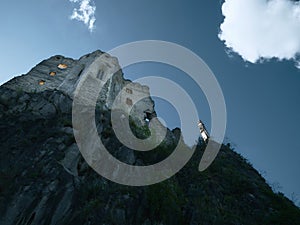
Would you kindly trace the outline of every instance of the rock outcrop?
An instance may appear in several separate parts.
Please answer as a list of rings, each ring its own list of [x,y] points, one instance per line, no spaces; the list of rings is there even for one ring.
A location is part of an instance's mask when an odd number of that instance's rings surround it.
[[[85,71],[104,52],[96,51],[77,60],[56,56],[42,62],[25,75],[17,77],[0,87],[0,225],[87,224],[141,224],[145,225],[156,224],[210,224],[277,225],[300,224],[300,210],[289,200],[279,193],[274,193],[261,175],[242,157],[224,144],[214,163],[206,171],[199,173],[198,166],[205,144],[199,143],[195,154],[190,162],[175,176],[161,183],[144,187],[133,187],[116,184],[100,176],[90,168],[81,155],[75,141],[72,124],[72,107],[74,92],[80,76],[84,75]],[[180,130],[167,131],[165,142],[150,152],[139,152],[125,146],[116,139],[110,120],[112,103],[120,90],[128,84],[133,86],[127,92],[139,90],[149,95],[149,88],[125,80],[115,58],[107,57],[98,67],[99,77],[114,72],[112,78],[107,82],[104,91],[100,93],[98,105],[95,110],[97,129],[101,139],[112,155],[127,164],[140,166],[151,165],[162,160],[171,154],[180,136]],[[132,115],[131,128],[137,137],[142,138],[149,136],[149,129],[143,122],[145,117],[155,117],[154,103],[149,96],[136,106]],[[119,100],[126,101],[127,97]]]
[[[126,112],[126,105],[129,109],[135,102],[133,98],[143,98],[133,108],[131,113],[133,118],[138,119],[139,124],[144,124],[144,119],[148,117],[155,117],[154,103],[150,97],[149,87],[136,83],[134,83],[124,79],[117,58],[111,56],[99,50],[84,56],[77,60],[57,55],[41,62],[26,74],[15,78],[4,84],[3,87],[19,92],[30,93],[41,93],[45,91],[60,91],[69,97],[73,100],[75,90],[80,80],[81,76],[87,73],[104,83],[99,98],[99,103],[106,107],[108,109],[112,109],[113,104],[117,96],[124,87],[127,87],[117,100],[125,107],[123,108]],[[99,91],[89,87],[85,88],[90,92],[89,95],[94,96]],[[2,101],[6,101],[4,98]]]

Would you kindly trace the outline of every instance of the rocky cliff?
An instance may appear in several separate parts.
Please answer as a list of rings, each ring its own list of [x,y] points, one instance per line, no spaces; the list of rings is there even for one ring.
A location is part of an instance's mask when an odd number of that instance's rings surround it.
[[[99,96],[98,102],[102,108],[111,109],[118,94],[125,86],[127,87],[125,99],[119,99],[124,101],[125,105],[132,105],[134,99],[130,98],[130,93],[135,92],[133,96],[143,97],[132,110],[133,118],[138,118],[139,122],[143,123],[144,118],[150,115],[155,116],[154,103],[150,97],[149,88],[138,83],[133,83],[123,78],[123,74],[118,63],[118,59],[98,50],[90,54],[84,56],[77,60],[57,55],[41,62],[26,74],[15,78],[4,84],[3,88],[11,89],[17,92],[32,93],[42,93],[46,91],[59,91],[73,100],[75,91],[82,75],[89,73],[93,74],[97,79],[103,82],[103,87]],[[96,96],[96,90],[86,87],[89,96]],[[3,101],[7,101],[6,96],[2,96]]]
[[[250,225],[261,224],[284,225],[300,224],[300,210],[289,200],[279,193],[274,193],[259,173],[241,156],[233,151],[229,145],[223,145],[214,163],[205,171],[198,172],[198,164],[205,146],[200,142],[191,161],[175,176],[161,183],[143,187],[134,187],[117,184],[102,177],[91,169],[80,154],[74,136],[72,124],[72,105],[74,98],[74,91],[82,75],[87,73],[86,69],[104,53],[99,50],[76,60],[60,56],[54,56],[40,63],[27,74],[13,79],[0,87],[0,224],[7,225],[76,224],[173,224],[210,225],[215,224]],[[145,166],[158,162],[170,155],[180,136],[180,129],[168,130],[165,141],[151,152],[140,152],[130,149],[119,142],[114,133],[111,122],[111,109],[113,100],[125,85],[130,84],[129,96],[131,91],[138,91],[144,95],[143,100],[138,103],[133,110],[130,126],[136,136],[143,139],[150,135],[144,119],[156,117],[154,103],[150,97],[148,88],[124,79],[116,58],[106,56],[101,59],[94,70],[96,75],[102,77],[105,82],[104,88],[99,95],[95,112],[97,129],[101,139],[111,154],[127,164]],[[119,99],[129,106],[132,100],[128,97]],[[105,77],[112,73],[112,77],[105,81]]]

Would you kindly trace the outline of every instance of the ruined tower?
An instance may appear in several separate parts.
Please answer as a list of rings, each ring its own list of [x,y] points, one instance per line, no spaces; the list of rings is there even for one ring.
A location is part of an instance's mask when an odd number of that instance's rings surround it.
[[[100,80],[106,81],[99,96],[99,102],[103,104],[106,108],[111,109],[114,101],[118,101],[118,105],[122,105],[122,109],[133,116],[138,122],[144,123],[144,119],[152,115],[156,115],[154,108],[154,103],[151,98],[148,87],[137,83],[133,83],[129,80],[125,80],[117,59],[99,50],[83,56],[77,60],[58,55],[51,57],[48,59],[41,62],[26,74],[16,77],[5,84],[3,86],[10,89],[22,91],[29,93],[40,93],[38,92],[57,90],[61,91],[73,99],[75,90],[83,74],[88,73]],[[88,89],[90,95],[95,95],[96,91],[92,89]],[[121,91],[122,92],[116,100],[116,98]],[[140,101],[136,102],[136,99],[141,99]],[[136,106],[132,107],[135,102]],[[94,62],[97,60],[96,65]]]

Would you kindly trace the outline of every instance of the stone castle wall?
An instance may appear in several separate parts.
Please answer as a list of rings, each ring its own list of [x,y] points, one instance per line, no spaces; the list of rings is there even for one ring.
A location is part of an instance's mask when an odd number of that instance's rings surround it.
[[[141,122],[147,117],[147,112],[155,115],[154,104],[150,96],[149,87],[140,84],[132,82],[123,78],[123,74],[116,58],[102,52],[98,50],[90,54],[84,56],[77,60],[58,55],[51,57],[48,59],[41,62],[26,74],[14,78],[2,86],[10,89],[32,93],[37,93],[49,90],[58,90],[63,92],[73,99],[75,90],[82,76],[89,76],[101,83],[103,89],[100,94],[99,99],[104,102],[107,108],[111,110],[114,100],[126,113],[131,114]],[[89,96],[94,97],[97,93],[96,87],[86,87]],[[136,102],[138,98],[140,101]]]

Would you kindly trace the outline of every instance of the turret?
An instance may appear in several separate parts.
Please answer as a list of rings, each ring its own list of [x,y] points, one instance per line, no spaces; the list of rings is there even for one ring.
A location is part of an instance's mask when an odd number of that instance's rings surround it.
[[[209,139],[209,134],[205,127],[204,123],[200,120],[198,121],[198,125],[200,132],[201,136],[204,142],[207,143]]]

